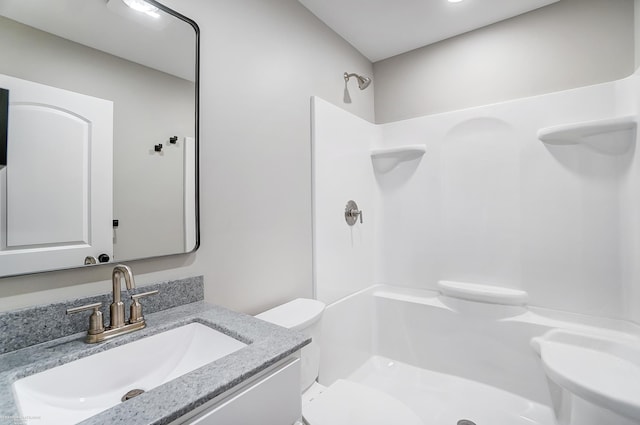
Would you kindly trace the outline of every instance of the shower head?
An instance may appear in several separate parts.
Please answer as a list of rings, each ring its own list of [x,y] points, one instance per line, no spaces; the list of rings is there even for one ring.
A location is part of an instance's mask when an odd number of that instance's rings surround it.
[[[366,89],[370,84],[371,82],[371,78],[358,75],[358,74],[353,73],[349,74],[346,72],[344,74],[345,83],[346,81],[347,83],[351,76],[352,77],[356,77],[356,78],[358,82],[358,87],[362,90]]]

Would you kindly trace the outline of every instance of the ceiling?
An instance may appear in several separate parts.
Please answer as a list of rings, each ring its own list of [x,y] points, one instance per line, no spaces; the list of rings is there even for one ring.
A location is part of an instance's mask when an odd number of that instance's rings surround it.
[[[510,18],[559,1],[560,0],[464,0],[454,4],[446,0],[298,0],[309,10],[352,45],[371,61],[375,62],[488,25]]]
[[[298,0],[308,9],[373,62],[393,56],[554,3],[560,0],[464,0],[455,4],[445,0]],[[57,35],[186,79],[193,80],[194,49],[184,46],[195,46],[195,33],[189,25],[175,18],[164,18],[154,23],[125,7],[120,0],[1,0],[0,5],[0,14],[23,23]]]
[[[196,34],[192,26],[179,19],[164,13],[157,19],[152,19],[129,8],[119,0],[0,0],[0,15],[52,34],[111,54],[191,81],[195,80],[195,56]]]

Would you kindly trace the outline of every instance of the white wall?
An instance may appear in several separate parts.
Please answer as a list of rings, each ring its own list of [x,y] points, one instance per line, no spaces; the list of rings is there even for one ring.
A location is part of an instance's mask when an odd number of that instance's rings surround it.
[[[634,70],[634,21],[633,0],[563,0],[557,3],[475,31],[375,63],[373,76],[376,83],[376,122],[382,123],[509,100],[610,81],[629,76]]]
[[[636,145],[637,130],[588,137],[585,144],[551,145],[541,142],[536,135],[541,128],[587,121],[636,116],[640,110],[640,75],[615,82],[375,126],[368,125],[351,134],[361,124],[359,119],[326,103],[316,110],[314,133],[330,150],[316,155],[316,197],[324,201],[314,205],[319,233],[316,246],[317,293],[325,297],[341,290],[342,297],[366,286],[363,281],[375,270],[372,282],[437,290],[438,280],[451,280],[527,290],[531,305],[590,315],[639,321],[640,315],[640,290],[637,284],[640,268],[635,260],[640,249],[640,228],[638,224],[640,167]],[[375,226],[361,229],[367,240],[374,239],[375,253],[372,259],[365,247],[352,244],[336,217],[334,227],[326,225],[341,199],[328,199],[345,189],[345,170],[352,168],[351,181],[363,195],[367,193],[367,185],[376,187],[373,210],[366,213],[374,218]],[[397,148],[422,144],[427,149],[423,157],[401,162],[392,170],[373,169],[368,150],[375,147]]]
[[[201,248],[194,254],[131,263],[139,285],[155,281],[204,274],[206,300],[242,311],[254,313],[297,296],[310,296],[312,291],[311,216],[310,96],[318,95],[336,104],[342,104],[345,71],[372,74],[372,66],[368,61],[294,0],[244,0],[240,2],[216,0],[170,0],[166,4],[196,21],[201,28],[201,105],[200,154]],[[102,266],[95,268],[0,279],[0,309],[6,310],[22,306],[65,299],[109,290],[110,267]],[[343,107],[373,122],[373,85],[365,91],[351,92],[353,103]]]
[[[381,131],[377,126],[353,115],[315,96],[312,100],[313,189],[314,239],[314,283],[316,298],[328,304],[371,285],[374,279],[374,256],[376,217],[375,213],[377,201],[372,183],[374,176],[369,152],[371,147],[381,143]],[[359,220],[351,227],[345,221],[345,207],[349,200],[355,201],[362,214],[362,224]]]
[[[640,176],[640,150],[636,146],[633,155],[633,166],[630,170],[621,188],[621,193],[625,201],[622,207],[623,212],[621,218],[627,225],[623,238],[624,247],[626,254],[622,260],[622,277],[625,282],[631,283],[623,288],[622,297],[625,301],[625,315],[640,324],[640,284],[640,263],[638,259],[640,255],[640,222],[638,218],[640,214]],[[640,113],[640,73],[636,71],[635,85],[630,88],[625,86],[624,94],[620,93],[620,97],[633,95],[635,101],[633,107]],[[640,127],[636,133],[636,145],[640,139]]]
[[[634,0],[634,19],[635,25],[634,23],[635,39],[635,67],[636,69],[640,67],[640,8],[640,0]]]
[[[380,238],[388,242],[379,248],[383,269],[378,277],[382,282],[436,289],[437,280],[454,280],[523,289],[529,293],[532,305],[580,313],[618,318],[632,319],[629,292],[637,293],[634,278],[625,275],[626,263],[638,251],[628,234],[637,228],[637,216],[628,213],[629,204],[637,201],[637,192],[625,191],[639,167],[634,158],[636,149],[632,137],[625,138],[624,151],[608,151],[605,147],[614,143],[612,134],[592,145],[550,146],[537,139],[537,130],[550,126],[638,114],[633,102],[636,80],[629,78],[620,83],[616,82],[387,124],[383,126],[384,143],[391,146],[415,143],[425,143],[428,151],[409,179],[399,170],[386,175],[381,186]],[[398,205],[412,205],[401,221],[396,218]]]

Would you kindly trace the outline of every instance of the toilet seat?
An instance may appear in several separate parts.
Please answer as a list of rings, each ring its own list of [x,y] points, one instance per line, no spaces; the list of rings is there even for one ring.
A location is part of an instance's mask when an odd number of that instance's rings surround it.
[[[387,425],[391,424],[414,425],[425,425],[418,416],[406,405],[395,398],[381,391],[352,381],[339,379],[323,392],[314,398],[310,402],[303,406],[303,415],[308,425]]]

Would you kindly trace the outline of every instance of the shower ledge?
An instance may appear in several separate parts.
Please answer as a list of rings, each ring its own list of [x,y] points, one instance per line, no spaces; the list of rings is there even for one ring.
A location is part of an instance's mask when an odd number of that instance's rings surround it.
[[[572,145],[585,143],[587,139],[597,136],[612,133],[628,130],[635,130],[637,125],[637,120],[636,116],[625,116],[623,117],[611,118],[559,125],[540,129],[537,134],[539,140],[547,144],[554,145]],[[631,141],[635,140],[635,132],[630,140]]]
[[[370,154],[373,162],[374,169],[380,172],[385,173],[391,170],[402,162],[410,161],[422,157],[426,151],[426,146],[418,144],[416,145],[407,145],[389,148],[382,148],[372,149]]]
[[[526,305],[528,298],[528,294],[526,291],[515,289],[490,285],[455,281],[440,280],[437,285],[441,294],[451,297],[472,301],[494,304],[514,306],[519,306]]]

